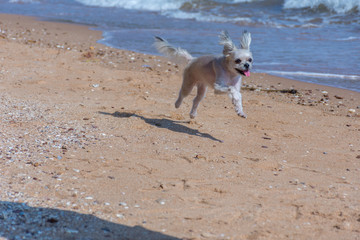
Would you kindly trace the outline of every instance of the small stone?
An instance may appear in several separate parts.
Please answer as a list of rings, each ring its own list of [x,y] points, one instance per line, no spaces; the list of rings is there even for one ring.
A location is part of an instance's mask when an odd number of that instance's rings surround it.
[[[156,202],[162,205],[165,205],[165,200],[163,199],[159,199],[157,200],[156,201]]]
[[[142,65],[143,68],[146,68],[150,70],[153,70],[151,66],[146,64]]]
[[[75,234],[79,233],[79,231],[75,229],[72,229],[66,228],[65,231],[70,234]]]
[[[354,109],[349,109],[348,112],[351,113],[355,113],[357,111]]]
[[[206,157],[202,155],[198,154],[195,156],[195,159],[202,159],[206,160]]]
[[[51,217],[46,220],[48,223],[57,223],[59,220],[53,217]]]

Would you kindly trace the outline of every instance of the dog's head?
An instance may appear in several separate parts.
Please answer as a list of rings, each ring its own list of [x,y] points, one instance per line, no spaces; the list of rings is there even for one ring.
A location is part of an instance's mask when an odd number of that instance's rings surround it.
[[[251,34],[245,30],[243,33],[240,42],[240,48],[237,48],[228,35],[227,31],[223,31],[220,35],[220,44],[224,46],[223,53],[226,59],[227,68],[231,71],[245,76],[250,76],[250,71],[252,67],[253,59],[251,51],[250,52]]]

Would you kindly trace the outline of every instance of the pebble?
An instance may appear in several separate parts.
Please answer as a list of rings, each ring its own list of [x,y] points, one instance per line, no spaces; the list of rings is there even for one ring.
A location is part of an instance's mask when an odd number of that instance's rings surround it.
[[[156,201],[156,202],[162,205],[165,205],[165,200],[163,199],[159,199],[157,200]]]
[[[355,113],[357,111],[354,109],[349,109],[348,112],[351,113]]]
[[[75,229],[73,229],[65,228],[65,231],[70,234],[75,234],[79,233],[79,231]]]
[[[146,64],[142,65],[143,68],[146,68],[150,70],[153,70],[151,66]]]

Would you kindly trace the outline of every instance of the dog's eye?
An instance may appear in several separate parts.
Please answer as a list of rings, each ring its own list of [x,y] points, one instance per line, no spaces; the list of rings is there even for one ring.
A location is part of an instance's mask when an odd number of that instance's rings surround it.
[[[241,63],[241,59],[236,59],[235,62],[236,64],[240,64]]]
[[[253,61],[252,58],[249,58],[248,61],[251,62]]]

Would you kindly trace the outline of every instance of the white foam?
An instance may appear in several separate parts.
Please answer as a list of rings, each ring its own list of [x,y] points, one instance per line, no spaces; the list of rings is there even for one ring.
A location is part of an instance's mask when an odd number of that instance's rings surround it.
[[[76,1],[88,6],[109,7],[118,7],[128,9],[140,10],[157,11],[172,10],[179,9],[186,0],[149,0],[145,1],[141,0],[76,0]]]
[[[166,16],[179,19],[193,19],[197,21],[208,22],[215,22],[224,23],[228,22],[235,23],[239,23],[243,22],[250,23],[252,19],[243,17],[245,18],[240,17],[234,18],[228,18],[219,16],[209,15],[203,15],[205,14],[199,12],[195,13],[184,12],[180,11],[169,11],[164,13]]]
[[[232,0],[232,3],[241,3],[252,2],[255,0]]]
[[[352,80],[360,80],[360,75],[344,75],[340,74],[322,73],[306,72],[298,71],[294,72],[280,71],[265,71],[266,73],[278,75],[295,76],[313,77],[326,78],[336,78]]]
[[[311,9],[317,8],[321,5],[322,5],[326,6],[329,10],[334,11],[337,13],[345,13],[350,11],[356,7],[359,11],[360,9],[360,1],[358,0],[285,0],[283,7],[286,9],[290,9],[309,8],[307,7],[313,8]]]
[[[40,1],[36,0],[9,0],[9,3],[37,3]]]
[[[360,40],[360,37],[356,37],[350,36],[351,37],[343,38],[335,39],[338,41],[351,41]]]

